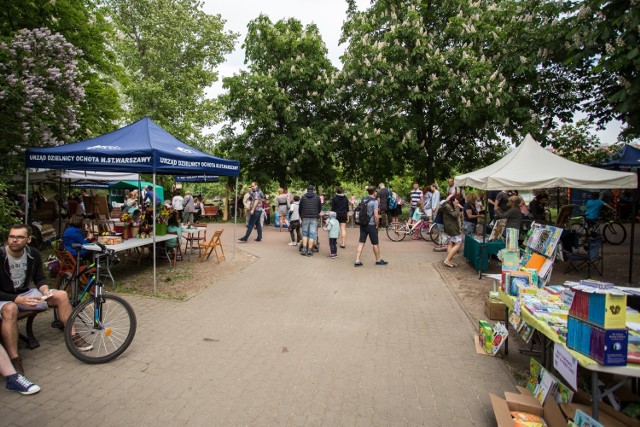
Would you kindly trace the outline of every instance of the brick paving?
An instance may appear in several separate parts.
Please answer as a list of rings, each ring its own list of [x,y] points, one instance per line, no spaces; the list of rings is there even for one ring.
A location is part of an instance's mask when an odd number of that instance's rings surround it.
[[[125,296],[135,308],[139,324],[134,343],[119,359],[103,365],[86,365],[69,355],[60,331],[50,328],[51,313],[37,317],[35,330],[42,347],[32,350],[20,347],[28,377],[43,387],[40,393],[29,397],[0,391],[0,424],[11,426],[173,425],[338,426],[428,426],[495,425],[488,394],[515,389],[502,361],[475,353],[472,340],[475,328],[432,264],[443,260],[443,254],[431,252],[431,244],[408,239],[395,244],[381,234],[382,255],[390,264],[376,267],[369,243],[364,250],[360,269],[353,266],[358,230],[348,229],[347,249],[339,249],[338,260],[327,259],[328,247],[326,233],[321,234],[321,253],[309,258],[300,256],[296,247],[287,246],[288,234],[266,227],[263,241],[238,245],[238,249],[252,253],[260,258],[247,268],[211,286],[185,303],[143,297]],[[229,259],[231,255],[232,231],[228,225],[223,241]]]

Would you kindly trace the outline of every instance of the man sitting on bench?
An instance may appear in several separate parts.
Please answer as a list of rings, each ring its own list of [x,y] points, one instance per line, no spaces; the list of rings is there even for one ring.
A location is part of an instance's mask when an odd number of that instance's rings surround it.
[[[16,224],[9,229],[8,244],[0,248],[0,318],[2,322],[0,333],[7,352],[17,372],[24,375],[24,371],[21,358],[18,354],[18,330],[17,323],[19,310],[45,310],[51,307],[56,307],[61,321],[65,326],[72,309],[66,292],[57,290],[50,290],[44,275],[42,259],[40,253],[37,249],[28,246],[31,239],[31,227],[24,224]],[[73,338],[74,345],[82,351],[89,351],[94,347],[78,335],[74,333]]]

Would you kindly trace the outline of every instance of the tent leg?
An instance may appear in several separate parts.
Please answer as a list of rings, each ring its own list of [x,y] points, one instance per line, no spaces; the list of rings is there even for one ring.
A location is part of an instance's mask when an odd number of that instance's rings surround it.
[[[236,177],[235,190],[235,199],[234,199],[236,206],[234,206],[234,225],[233,240],[232,259],[236,258],[235,257],[236,241],[236,233],[237,219],[237,215],[238,187],[238,176]]]
[[[631,222],[630,239],[631,239],[630,244],[629,257],[630,255],[629,262],[629,273],[628,282],[630,286],[633,285],[632,279],[633,277],[633,263],[635,243],[635,226],[636,216],[638,215],[637,204],[638,199],[637,195],[638,191],[636,190],[633,200],[632,218]]]
[[[485,192],[485,198],[484,202],[485,210],[485,215],[482,232],[483,238],[480,255],[480,266],[481,268],[482,266],[482,262],[484,255],[485,244],[486,234],[486,229],[488,222],[488,197],[486,191]],[[478,271],[479,275],[478,278],[482,280],[482,270],[480,267]]]
[[[27,224],[29,223],[29,169],[27,166],[26,170],[25,187],[25,212],[24,223]]]
[[[156,261],[157,263],[156,254],[156,234],[154,228],[153,237],[153,292],[154,296],[157,296],[157,292]],[[157,194],[156,183],[156,174],[154,171],[153,176],[153,197],[152,201],[153,205],[153,214],[154,226],[155,228],[156,212],[156,202]]]

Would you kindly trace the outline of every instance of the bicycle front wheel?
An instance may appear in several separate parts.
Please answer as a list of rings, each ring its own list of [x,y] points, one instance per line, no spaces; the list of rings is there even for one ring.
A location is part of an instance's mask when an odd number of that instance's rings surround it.
[[[440,244],[440,231],[437,225],[437,224],[434,223],[430,228],[429,233],[431,241],[435,244]]]
[[[621,244],[625,241],[626,237],[626,230],[624,226],[619,222],[613,221],[605,224],[602,232],[604,240],[608,243],[613,245],[617,245]]]
[[[124,352],[132,342],[136,332],[137,320],[132,307],[123,298],[113,295],[101,295],[99,303],[96,298],[86,299],[76,307],[68,320],[65,329],[65,339],[66,345],[71,354],[79,360],[86,363],[95,364],[105,363],[114,359]],[[74,329],[76,334],[86,342],[92,348],[87,351],[80,350],[73,342],[72,333]],[[93,321],[97,318],[103,320]]]
[[[387,227],[386,231],[388,238],[393,241],[396,242],[402,241],[406,236],[406,232],[403,224],[399,222],[393,222]]]

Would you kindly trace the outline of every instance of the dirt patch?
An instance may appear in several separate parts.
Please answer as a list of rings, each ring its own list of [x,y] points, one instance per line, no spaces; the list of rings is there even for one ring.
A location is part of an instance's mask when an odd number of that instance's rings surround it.
[[[190,261],[178,261],[175,268],[171,268],[167,262],[160,262],[157,266],[157,296],[153,292],[153,266],[144,258],[138,266],[135,262],[122,262],[112,268],[113,274],[117,281],[116,292],[148,296],[154,296],[173,300],[186,301],[208,287],[217,283],[225,278],[241,271],[254,262],[258,258],[245,252],[238,250],[235,256],[227,255],[227,259],[222,261],[218,264],[213,257],[203,262],[198,261],[196,253],[192,256]],[[108,278],[106,284],[110,289],[110,282]]]

